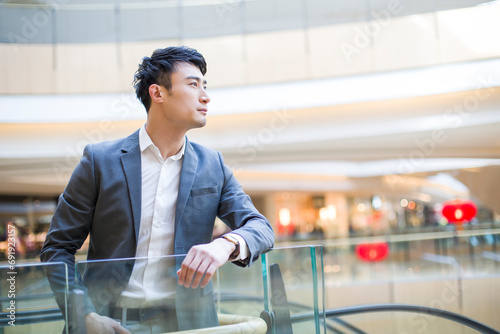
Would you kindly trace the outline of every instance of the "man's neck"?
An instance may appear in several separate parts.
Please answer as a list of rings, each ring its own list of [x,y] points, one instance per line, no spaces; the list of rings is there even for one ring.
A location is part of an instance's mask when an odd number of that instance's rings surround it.
[[[146,131],[154,144],[159,149],[163,159],[167,159],[167,158],[176,154],[180,151],[184,142],[184,138],[186,131],[180,131],[177,129],[167,127],[163,125],[161,127],[153,125],[155,123],[148,121],[146,124]]]

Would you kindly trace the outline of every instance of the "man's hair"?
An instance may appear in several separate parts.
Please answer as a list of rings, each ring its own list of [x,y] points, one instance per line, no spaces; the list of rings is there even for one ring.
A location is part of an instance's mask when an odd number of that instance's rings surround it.
[[[163,85],[167,90],[171,89],[171,75],[176,69],[176,64],[183,62],[192,64],[199,68],[202,74],[205,75],[207,68],[206,62],[204,58],[197,50],[184,46],[170,47],[162,49],[158,49],[154,51],[151,57],[144,57],[135,74],[133,83],[137,97],[143,104],[148,112],[151,105],[151,99],[149,93],[149,87],[153,84]]]

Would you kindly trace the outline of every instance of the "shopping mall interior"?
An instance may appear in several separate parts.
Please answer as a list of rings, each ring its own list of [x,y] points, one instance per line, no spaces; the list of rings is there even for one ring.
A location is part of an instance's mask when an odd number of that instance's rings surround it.
[[[0,0],[0,235],[1,261],[8,260],[8,227],[13,224],[18,232],[17,259],[26,263],[36,263],[60,194],[64,189],[87,144],[123,138],[144,125],[147,114],[133,92],[132,80],[139,63],[156,49],[177,45],[192,46],[204,55],[208,64],[207,80],[211,99],[205,127],[187,132],[190,140],[220,151],[256,207],[270,220],[276,235],[275,249],[262,261],[280,262],[290,301],[303,302],[315,286],[309,278],[309,267],[297,266],[293,259],[299,256],[315,269],[311,253],[320,252],[320,301],[325,309],[366,303],[399,302],[449,309],[500,329],[496,315],[499,305],[500,263],[500,192],[500,39],[500,2],[481,0],[365,0],[168,0],[162,1],[112,0]],[[378,333],[470,333],[464,326],[401,315],[396,317],[353,316],[360,328],[372,328]],[[389,244],[389,255],[382,253],[380,261],[362,261],[357,246],[372,242]],[[295,333],[337,332],[315,316],[313,320],[293,323]],[[443,214],[446,207],[462,204],[474,207],[474,213],[457,223]],[[220,235],[228,229],[218,220],[213,235]],[[232,268],[227,268],[229,275],[243,276]],[[84,260],[86,245],[78,252]],[[305,270],[302,281],[296,275]],[[318,299],[305,304],[318,305]]]

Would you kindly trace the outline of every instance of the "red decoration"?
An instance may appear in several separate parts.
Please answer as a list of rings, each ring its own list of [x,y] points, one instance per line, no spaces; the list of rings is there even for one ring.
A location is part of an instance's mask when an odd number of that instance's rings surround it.
[[[279,235],[287,236],[291,236],[294,234],[295,230],[295,224],[292,222],[291,222],[286,225],[282,224],[278,219],[276,222],[277,231]]]
[[[355,249],[356,254],[360,260],[364,261],[373,262],[380,261],[384,259],[388,256],[389,252],[389,245],[385,242],[379,242],[381,243],[361,244],[357,245]]]
[[[443,204],[442,212],[443,216],[447,219],[449,223],[458,223],[467,222],[474,218],[477,212],[477,208],[474,202],[466,200],[455,200],[451,201],[448,201]]]

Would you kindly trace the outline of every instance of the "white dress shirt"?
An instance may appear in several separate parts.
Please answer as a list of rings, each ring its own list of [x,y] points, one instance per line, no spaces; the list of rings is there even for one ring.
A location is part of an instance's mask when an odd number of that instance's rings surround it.
[[[163,303],[165,299],[174,297],[178,278],[175,274],[175,261],[171,259],[157,258],[174,254],[174,246],[175,212],[181,171],[186,142],[185,139],[180,152],[164,160],[159,150],[154,144],[143,125],[139,132],[139,142],[141,153],[142,186],[140,227],[137,244],[136,257],[143,258],[136,261],[126,288],[122,293],[118,306],[132,308],[152,306]],[[248,258],[248,248],[243,238],[235,233],[230,233],[240,241],[240,255],[237,260]]]

